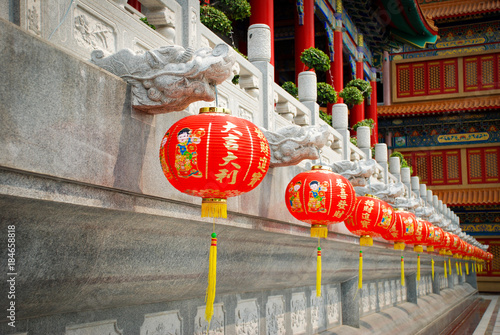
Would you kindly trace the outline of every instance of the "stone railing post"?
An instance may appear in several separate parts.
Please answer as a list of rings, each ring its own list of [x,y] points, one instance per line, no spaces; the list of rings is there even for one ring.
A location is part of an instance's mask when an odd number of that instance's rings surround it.
[[[423,200],[425,205],[427,205],[427,191],[426,184],[420,184],[419,189],[420,198]]]
[[[384,143],[379,143],[375,145],[375,158],[378,163],[382,166],[383,172],[383,179],[385,184],[388,184],[388,156],[387,145]]]
[[[371,158],[370,137],[370,128],[366,126],[362,126],[357,128],[357,144],[358,148],[360,148],[366,156],[366,160]]]
[[[433,194],[432,190],[427,190],[427,198],[426,196],[427,203],[429,206],[433,206]]]
[[[401,171],[400,158],[398,157],[389,157],[389,172],[396,177],[398,182],[400,182],[402,181],[401,176]]]
[[[411,273],[413,274],[406,275],[405,282],[406,280],[407,297],[407,301],[413,303],[417,304],[418,296],[417,278],[416,273]]]
[[[410,201],[411,197],[411,171],[409,167],[403,167],[405,168],[401,168],[401,182],[406,186],[408,191],[407,197]]]
[[[305,105],[311,112],[311,125],[315,125],[319,124],[319,106],[316,102],[317,98],[317,77],[315,72],[311,71],[304,71],[298,74],[298,91],[299,101]]]
[[[346,104],[340,103],[336,103],[338,104],[333,105],[332,112],[332,125],[335,130],[337,130],[342,137],[342,159],[345,160],[350,161],[350,134],[348,130],[348,109]]]
[[[420,196],[419,191],[419,178],[418,176],[415,176],[411,177],[411,190],[416,194],[417,198],[417,200]]]
[[[274,92],[273,88],[274,78],[274,67],[270,64],[271,56],[271,32],[269,26],[262,24],[254,24],[249,27],[247,35],[248,37],[248,60],[262,72],[262,87],[260,91],[259,101],[261,106],[262,114],[261,118],[255,120],[258,125],[262,124],[265,129],[274,130],[275,117],[274,106]]]

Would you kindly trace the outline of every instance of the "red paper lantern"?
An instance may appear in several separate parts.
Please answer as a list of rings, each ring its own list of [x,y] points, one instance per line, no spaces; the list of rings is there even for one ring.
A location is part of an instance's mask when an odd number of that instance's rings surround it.
[[[433,247],[437,249],[440,249],[440,247],[443,243],[445,239],[445,236],[444,231],[442,228],[434,226],[434,238]]]
[[[346,226],[351,233],[361,236],[360,241],[360,245],[368,246],[373,245],[373,241],[372,237],[381,237],[384,235],[388,235],[393,223],[393,213],[394,211],[391,206],[384,201],[381,200],[372,196],[362,196],[356,198],[356,204],[352,215],[346,222]]]
[[[414,234],[405,238],[405,243],[409,244],[414,245],[414,251],[417,252],[423,252],[423,247],[421,246],[427,243],[428,233],[428,227],[426,223],[424,221],[417,218],[415,223],[414,230]]]
[[[413,213],[401,210],[397,210],[393,212],[392,224],[386,232],[382,234],[382,238],[389,241],[394,241],[394,250],[405,250],[405,245],[404,241],[405,239],[405,235],[413,235],[414,229],[414,225],[416,218]]]
[[[435,226],[433,225],[429,222],[424,220],[424,224],[426,224],[428,229],[427,233],[427,237],[424,240],[423,244],[427,246],[427,252],[432,252],[434,251],[435,237]]]
[[[286,189],[285,194],[286,205],[290,213],[298,220],[311,224],[311,236],[316,237],[326,237],[328,232],[327,225],[345,221],[351,214],[354,208],[355,196],[355,192],[351,184],[347,179],[340,175],[332,172],[330,168],[319,166],[313,166],[312,170],[300,173],[293,178],[289,183]]]
[[[237,196],[253,189],[262,181],[268,170],[270,159],[270,151],[268,141],[258,127],[249,121],[230,115],[229,109],[207,107],[200,109],[200,114],[185,117],[172,125],[165,135],[161,143],[160,154],[160,159],[163,171],[170,183],[178,190],[189,195],[202,197],[202,217],[227,217],[226,201],[227,197]]]

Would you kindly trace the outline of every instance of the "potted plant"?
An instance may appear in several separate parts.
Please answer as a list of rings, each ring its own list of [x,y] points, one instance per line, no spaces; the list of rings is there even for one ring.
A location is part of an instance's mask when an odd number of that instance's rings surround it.
[[[371,87],[370,83],[364,80],[360,79],[354,79],[349,82],[339,94],[339,97],[343,98],[345,103],[351,108],[355,105],[360,104],[364,101],[364,99],[369,97],[371,93]]]
[[[300,59],[304,64],[307,68],[307,70],[313,69],[316,71],[327,72],[330,68],[330,60],[328,56],[322,51],[316,48],[311,47],[311,48],[304,50],[301,55]]]
[[[232,32],[232,20],[243,20],[251,15],[251,7],[247,0],[219,0],[212,3],[208,3],[204,0],[200,0],[200,22],[216,33],[219,33],[225,36],[229,36]]]

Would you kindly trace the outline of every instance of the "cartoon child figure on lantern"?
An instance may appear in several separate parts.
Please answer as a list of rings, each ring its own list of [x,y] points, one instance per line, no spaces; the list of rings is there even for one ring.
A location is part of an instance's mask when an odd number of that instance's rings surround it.
[[[180,177],[186,178],[190,177],[201,178],[202,174],[198,168],[198,161],[197,144],[201,143],[201,138],[205,133],[204,129],[197,129],[193,135],[190,128],[182,128],[177,134],[178,143],[176,147],[176,151],[175,166]]]
[[[317,212],[326,213],[325,202],[325,193],[328,187],[328,182],[322,182],[321,184],[317,181],[311,181],[309,184],[310,189],[309,202],[308,200],[309,211],[313,212]]]
[[[289,188],[289,192],[290,196],[289,198],[290,206],[292,212],[303,212],[302,205],[300,200],[300,196],[299,191],[301,187],[302,183],[303,182],[297,181],[294,186]]]

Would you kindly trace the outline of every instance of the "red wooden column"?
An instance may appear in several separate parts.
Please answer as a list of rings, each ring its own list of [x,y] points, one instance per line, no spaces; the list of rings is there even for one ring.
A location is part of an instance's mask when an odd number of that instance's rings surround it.
[[[311,47],[315,47],[314,14],[314,0],[303,0],[303,7],[300,11],[298,7],[296,11],[297,15],[295,22],[295,66],[296,82],[298,82],[298,74],[306,70],[305,66],[300,60],[300,56],[303,51]]]
[[[271,57],[270,64],[274,66],[275,59],[274,58],[274,1],[270,0],[250,0],[252,14],[250,17],[250,25],[257,24],[265,24],[270,27],[271,35]]]
[[[377,104],[377,96],[376,75],[376,71],[373,67],[371,70],[370,84],[371,84],[372,91],[368,107],[366,118],[370,118],[374,120],[374,127],[371,133],[371,144],[374,145],[378,142],[378,127]]]
[[[337,93],[340,93],[344,87],[343,84],[343,44],[342,21],[342,1],[338,0],[337,3],[337,13],[334,14],[335,19],[334,44],[334,61],[332,65],[334,81],[334,87]],[[339,97],[338,103],[343,103],[343,99]]]
[[[356,64],[356,79],[364,79],[363,56],[362,48],[363,46],[363,38],[361,34],[358,37],[357,57]],[[365,102],[358,105],[354,105],[352,109],[351,108],[350,125],[352,128],[356,123],[365,119],[364,104]]]

